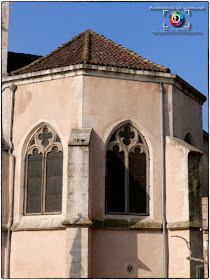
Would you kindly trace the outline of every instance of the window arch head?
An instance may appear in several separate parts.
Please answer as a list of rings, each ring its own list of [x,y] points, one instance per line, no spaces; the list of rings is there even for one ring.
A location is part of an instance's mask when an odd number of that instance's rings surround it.
[[[29,141],[26,153],[25,166],[25,193],[24,210],[24,214],[50,214],[61,213],[62,203],[62,191],[63,157],[63,152],[61,143],[58,135],[49,125],[44,125],[35,132]]]
[[[121,214],[133,214],[135,215],[148,214],[148,184],[149,154],[147,145],[143,137],[135,127],[128,123],[117,129],[110,139],[107,147],[106,158],[106,213]]]

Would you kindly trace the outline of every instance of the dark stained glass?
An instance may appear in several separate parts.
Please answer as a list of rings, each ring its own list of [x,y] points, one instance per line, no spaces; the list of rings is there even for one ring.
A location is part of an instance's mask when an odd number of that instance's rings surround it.
[[[44,128],[43,133],[38,136],[39,139],[44,141],[42,141],[42,144],[45,148],[49,143],[48,139],[51,139],[52,137],[52,133],[50,133],[52,132],[48,133],[48,128]]]
[[[46,183],[45,204],[45,211],[48,212],[61,212],[62,198],[62,183],[63,161],[63,152],[58,152],[58,148],[57,147],[53,147],[52,151],[47,154],[46,176]]]
[[[107,198],[107,212],[125,212],[125,174],[124,157],[124,153],[123,151],[119,152],[119,148],[116,144],[116,146],[114,146],[113,151],[109,150],[107,152],[107,194],[106,192]]]
[[[129,213],[146,213],[146,157],[145,153],[140,153],[140,148],[136,147],[134,151],[129,153]]]
[[[28,156],[28,164],[27,185],[27,192],[26,209],[26,213],[41,213],[41,200],[42,180],[42,169],[43,155],[42,153],[38,154],[38,149],[33,149],[33,154]]]
[[[130,128],[129,126],[125,126],[124,129],[124,131],[121,131],[119,135],[121,138],[125,138],[123,140],[123,142],[127,147],[130,143],[130,138],[134,139],[132,138],[134,138],[134,133],[132,132],[130,132]]]
[[[113,134],[112,135],[110,139],[110,141],[114,141],[115,139],[115,133]]]

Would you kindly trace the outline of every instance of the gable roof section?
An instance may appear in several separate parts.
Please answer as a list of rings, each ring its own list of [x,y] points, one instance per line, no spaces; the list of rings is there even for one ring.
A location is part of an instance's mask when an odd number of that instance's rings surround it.
[[[15,71],[11,72],[11,75],[16,75],[51,69],[73,65],[80,64],[89,64],[103,66],[107,66],[125,68],[169,73],[170,69],[152,62],[125,48],[118,44],[91,30],[87,30],[77,35],[48,54],[35,61],[28,65],[22,68]]]

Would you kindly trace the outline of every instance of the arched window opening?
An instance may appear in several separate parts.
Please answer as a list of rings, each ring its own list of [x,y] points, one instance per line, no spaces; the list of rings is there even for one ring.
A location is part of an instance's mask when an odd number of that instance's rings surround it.
[[[148,214],[148,161],[149,157],[148,150],[145,140],[135,127],[130,124],[126,124],[115,131],[110,140],[107,147],[106,158],[106,213],[119,214]]]
[[[45,125],[36,131],[29,142],[26,153],[25,176],[25,191],[24,214],[52,214],[61,213],[62,203],[62,190],[63,156],[62,147],[59,136],[57,134],[51,127]]]

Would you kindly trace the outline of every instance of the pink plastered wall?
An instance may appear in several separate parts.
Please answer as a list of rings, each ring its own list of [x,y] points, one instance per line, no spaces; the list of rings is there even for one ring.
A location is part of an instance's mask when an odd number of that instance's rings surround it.
[[[66,240],[65,236],[66,232],[65,230],[54,230],[52,231],[31,231],[13,232],[12,236],[11,259],[11,265],[10,263],[11,270],[10,277],[13,278],[66,278],[66,249],[65,251]]]
[[[92,277],[101,278],[156,278],[162,277],[162,233],[157,231],[153,232],[147,231],[144,232],[127,230],[93,230],[91,238],[92,246],[91,245],[92,255],[92,264],[91,268],[92,272]],[[129,265],[133,266],[133,271],[130,273],[126,270]]]

